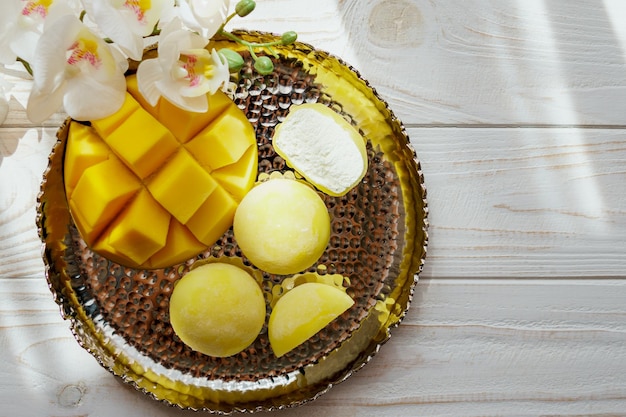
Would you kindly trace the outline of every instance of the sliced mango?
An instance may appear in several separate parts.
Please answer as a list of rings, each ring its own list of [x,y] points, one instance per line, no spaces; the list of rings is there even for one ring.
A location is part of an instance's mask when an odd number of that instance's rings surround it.
[[[237,199],[241,200],[250,189],[252,188],[258,167],[258,159],[256,146],[250,146],[242,156],[238,162],[225,166],[214,171],[211,174],[225,189]]]
[[[158,205],[148,191],[142,188],[136,197],[114,221],[111,226],[111,231],[108,236],[108,245],[117,249],[137,264],[142,264],[151,256],[165,246],[169,229],[170,217],[169,213]],[[149,223],[151,227],[142,227],[144,223]]]
[[[77,183],[69,200],[69,206],[77,226],[82,231],[86,241],[95,241],[107,225],[112,222],[133,197],[141,188],[141,182],[117,159],[108,159],[100,163],[92,166],[81,173],[80,179],[71,181]],[[104,182],[102,178],[108,179]]]
[[[182,223],[186,223],[218,185],[208,172],[195,162],[192,156],[185,149],[180,149],[172,159],[168,161],[156,175],[147,183],[147,187],[158,202],[164,207],[178,220]]]
[[[212,244],[231,226],[236,208],[243,197],[252,187],[256,177],[258,155],[254,130],[243,113],[227,96],[220,92],[209,96],[209,111],[205,113],[187,113],[161,98],[156,106],[150,106],[139,93],[135,78],[131,76],[127,80],[129,94],[120,110],[109,117],[91,122],[90,126],[71,121],[66,147],[64,177],[71,214],[82,237],[93,250],[123,265],[138,268],[163,268],[183,261],[197,254]],[[217,166],[221,172],[214,176],[212,172]]]
[[[270,315],[268,326],[268,334],[271,347],[277,357],[281,357],[306,341],[329,324],[354,304],[352,298],[340,289],[334,286],[321,283],[309,282],[297,286],[285,293],[276,303]]]
[[[163,268],[180,262],[180,259],[187,259],[192,257],[205,249],[207,245],[197,240],[187,227],[182,224],[172,217],[170,223],[167,241],[164,247],[152,257],[151,266],[154,268]]]
[[[75,161],[71,164],[66,165],[64,175],[66,188],[71,195],[76,183],[80,178],[80,173],[92,166],[107,159],[111,151],[105,143],[93,132],[93,128],[79,123],[72,123],[70,126],[70,134],[73,138],[73,146],[66,149],[66,158]]]
[[[98,133],[101,137],[105,137],[111,134],[122,124],[136,111],[141,107],[128,93],[121,108],[113,115],[109,117],[92,121],[92,125],[97,129]]]
[[[238,205],[237,201],[222,187],[216,187],[213,191],[186,224],[187,227],[199,241],[209,245],[217,240],[222,233],[232,225],[235,212]],[[211,218],[211,222],[206,220]]]
[[[245,140],[245,136],[239,136],[236,132],[247,131],[251,134],[252,127],[247,120],[242,120],[238,115],[241,111],[236,107],[231,106],[193,139],[187,143],[187,148],[196,158],[199,162],[210,169],[215,170],[239,161],[246,151],[252,145],[249,141]],[[224,137],[232,138],[232,140],[224,141]],[[206,152],[207,147],[211,149],[211,152]]]
[[[136,102],[135,110],[128,114],[117,113],[103,120],[91,122],[93,126],[104,141],[116,154],[139,178],[144,179],[157,170],[171,154],[180,147],[172,133],[154,119],[147,111],[143,111]],[[119,122],[115,123],[115,128],[107,134],[107,130],[102,129],[101,123],[106,121],[109,126],[111,121],[119,118]],[[143,140],[139,136],[143,135],[145,131],[149,132],[150,140]],[[126,102],[134,100],[130,98]]]
[[[215,119],[217,115],[221,114],[233,104],[231,100],[224,94],[216,94],[209,97],[210,105],[209,112],[203,113],[184,112],[170,102],[162,99],[154,106],[150,106],[139,91],[136,76],[129,76],[127,79],[127,90],[137,101],[144,108],[155,118],[159,120],[181,143],[185,143],[196,136],[197,134]]]

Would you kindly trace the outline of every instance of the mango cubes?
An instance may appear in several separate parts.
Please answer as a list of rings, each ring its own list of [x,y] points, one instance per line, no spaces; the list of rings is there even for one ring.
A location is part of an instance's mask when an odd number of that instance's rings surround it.
[[[178,108],[163,99],[154,107],[147,105],[138,91],[136,79],[129,76],[127,97],[121,109],[112,116],[91,122],[91,126],[74,122],[70,125],[64,165],[64,178],[69,207],[75,223],[87,245],[97,252],[120,264],[137,268],[162,268],[179,263],[197,254],[211,245],[231,226],[237,206],[256,180],[258,158],[255,132],[242,111],[222,92],[209,96],[209,111],[205,113],[191,113]]]
[[[277,302],[271,313],[268,324],[268,335],[272,349],[277,357],[282,356],[306,341],[351,307],[355,302],[350,296],[340,289],[334,286],[321,283],[310,282],[299,285],[285,293]]]
[[[251,275],[242,269],[228,263],[209,263],[193,269],[177,282],[170,299],[170,322],[175,332],[182,341],[196,351],[215,357],[227,357],[238,353],[250,345],[256,338],[265,323],[266,311],[265,302],[261,288]]]

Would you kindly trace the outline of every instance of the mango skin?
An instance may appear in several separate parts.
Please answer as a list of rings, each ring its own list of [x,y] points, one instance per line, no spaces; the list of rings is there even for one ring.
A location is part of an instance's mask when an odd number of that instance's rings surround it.
[[[331,285],[320,283],[311,282],[299,285],[290,290],[279,299],[271,313],[268,324],[268,335],[272,349],[277,357],[281,357],[303,343],[325,327],[354,304],[354,300],[342,290]]]
[[[219,357],[228,357],[241,352],[255,340],[265,323],[266,305],[261,288],[251,275],[242,269],[228,263],[210,263],[195,268],[180,279],[175,286],[170,299],[170,322],[175,332],[182,341],[194,350],[210,356]]]
[[[209,247],[231,226],[236,208],[242,198],[252,187],[257,175],[258,154],[254,129],[240,109],[222,92],[209,96],[209,113],[188,113],[161,99],[156,107],[149,106],[139,93],[135,77],[127,77],[128,94],[125,103],[117,113],[107,118],[93,121],[88,125],[72,121],[69,128],[64,165],[64,179],[70,211],[81,236],[92,250],[124,266],[142,269],[165,268],[187,260]]]
[[[322,255],[329,242],[330,236],[330,217],[322,199],[311,187],[293,179],[278,178],[263,182],[254,187],[243,199],[236,210],[233,225],[234,236],[243,254],[257,267],[270,273],[285,275],[300,272],[312,266]]]

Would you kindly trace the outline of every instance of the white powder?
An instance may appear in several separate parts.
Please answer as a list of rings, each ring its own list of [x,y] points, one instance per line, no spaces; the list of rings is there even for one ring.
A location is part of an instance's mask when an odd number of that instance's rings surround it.
[[[364,160],[361,151],[355,142],[351,133],[334,119],[312,108],[301,108],[286,118],[280,127],[278,134],[273,137],[274,146],[282,156],[288,155],[289,164],[311,182],[322,186],[336,194],[340,194],[351,188],[363,177],[365,170]],[[358,140],[363,140],[359,135]]]

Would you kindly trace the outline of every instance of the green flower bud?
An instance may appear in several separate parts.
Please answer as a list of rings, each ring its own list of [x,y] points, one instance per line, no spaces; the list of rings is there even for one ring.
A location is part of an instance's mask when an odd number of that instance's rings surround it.
[[[232,50],[227,48],[223,48],[218,51],[221,57],[225,59],[227,63],[229,68],[229,72],[234,73],[232,72],[237,72],[243,67],[244,63],[242,56],[238,53]]]
[[[236,4],[235,9],[236,13],[241,17],[247,16],[249,14],[255,9],[256,5],[255,1],[253,0],[241,0]]]
[[[284,45],[288,45],[294,43],[297,39],[297,33],[293,31],[290,31],[283,33],[281,39],[281,43]]]
[[[266,56],[261,56],[255,61],[254,66],[254,67],[258,73],[262,75],[266,75],[272,73],[274,69],[274,66],[270,58]]]

